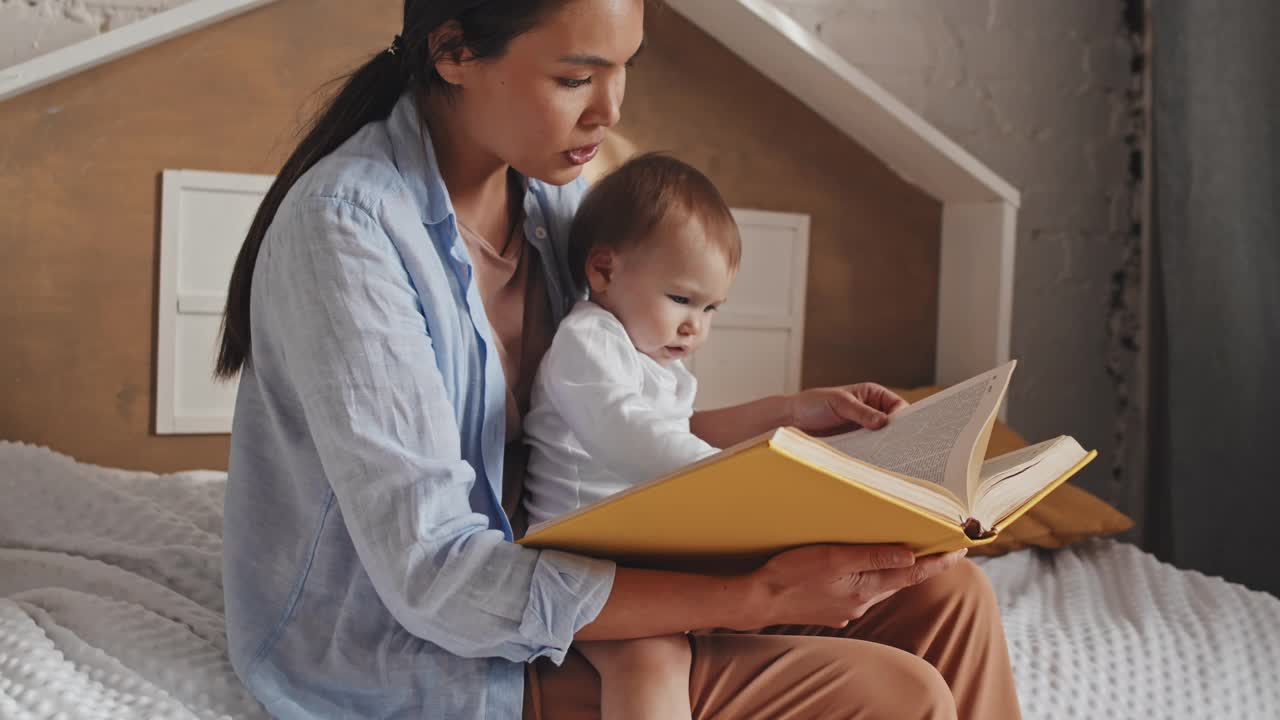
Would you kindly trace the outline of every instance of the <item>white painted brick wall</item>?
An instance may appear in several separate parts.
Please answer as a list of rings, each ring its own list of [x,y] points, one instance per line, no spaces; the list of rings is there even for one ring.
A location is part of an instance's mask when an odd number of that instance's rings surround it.
[[[1105,371],[1111,274],[1120,267],[1132,204],[1127,182],[1127,90],[1131,52],[1122,23],[1121,0],[772,0],[777,5],[864,72],[1022,191],[1014,296],[1013,353],[1020,361],[1010,398],[1010,422],[1033,440],[1068,432],[1107,458],[1115,445],[1115,390]],[[1124,506],[1124,491],[1113,486],[1104,459],[1083,478],[1086,485]]]
[[[189,0],[0,0],[0,68],[8,67],[122,26],[160,11],[183,4]]]

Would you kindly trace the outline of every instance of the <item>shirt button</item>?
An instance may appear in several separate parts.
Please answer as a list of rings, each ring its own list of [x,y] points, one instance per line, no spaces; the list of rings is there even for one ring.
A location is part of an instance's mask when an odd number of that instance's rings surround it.
[[[547,236],[547,230],[543,227],[540,226],[535,228],[534,234],[536,238],[541,239],[545,239]]]

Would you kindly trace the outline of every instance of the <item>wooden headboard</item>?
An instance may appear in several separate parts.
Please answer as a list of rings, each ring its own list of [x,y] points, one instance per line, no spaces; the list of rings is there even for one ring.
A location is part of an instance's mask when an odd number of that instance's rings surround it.
[[[228,436],[156,436],[153,431],[160,173],[164,167],[274,174],[294,142],[294,132],[315,105],[316,90],[384,46],[401,26],[400,1],[282,0],[0,103],[0,249],[0,333],[7,345],[0,359],[0,438],[42,444],[90,463],[158,471],[226,467]],[[809,385],[872,379],[900,386],[927,384],[933,379],[941,209],[939,203],[899,178],[868,152],[673,11],[666,10],[650,21],[649,46],[631,74],[619,137],[639,149],[665,149],[707,171],[733,206],[802,213],[812,217],[803,382]]]

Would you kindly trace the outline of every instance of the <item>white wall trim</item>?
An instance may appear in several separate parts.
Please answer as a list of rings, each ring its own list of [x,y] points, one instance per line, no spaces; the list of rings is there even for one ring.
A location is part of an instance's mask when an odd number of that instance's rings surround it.
[[[884,161],[897,173],[942,202],[982,202],[1000,200],[1017,208],[1021,200],[1016,189],[894,97],[777,7],[764,0],[669,0],[669,5]]]
[[[944,206],[940,255],[938,318],[935,375],[936,383],[944,386],[956,383],[1007,362],[1010,358],[1010,331],[1012,314],[1014,243],[1016,235],[1016,210],[1007,203],[997,201],[985,203],[949,203]]]
[[[185,4],[138,21],[4,69],[0,69],[0,102],[7,99],[117,58],[267,4],[275,0],[193,0]]]
[[[754,315],[735,311],[733,303],[729,302],[716,318],[716,327],[767,328],[771,327],[786,328],[791,332],[788,350],[787,375],[784,386],[787,392],[796,392],[801,389],[805,328],[810,230],[810,216],[806,214],[732,208],[731,212],[739,226],[773,227],[793,232],[796,254],[802,257],[802,261],[795,262],[791,268],[792,276],[787,280],[791,289],[790,310],[785,316]]]

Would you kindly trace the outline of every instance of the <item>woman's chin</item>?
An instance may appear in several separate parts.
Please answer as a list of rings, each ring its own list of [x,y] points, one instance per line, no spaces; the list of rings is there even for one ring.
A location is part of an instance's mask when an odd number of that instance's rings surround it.
[[[584,166],[572,164],[567,161],[534,169],[530,172],[526,172],[520,168],[516,168],[527,177],[533,178],[548,184],[559,186],[566,185],[574,181],[582,174]]]
[[[545,178],[544,181],[554,185],[566,185],[572,182],[582,175],[583,169],[583,165],[570,165],[562,168],[556,168],[553,172],[548,173],[549,177]]]

